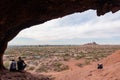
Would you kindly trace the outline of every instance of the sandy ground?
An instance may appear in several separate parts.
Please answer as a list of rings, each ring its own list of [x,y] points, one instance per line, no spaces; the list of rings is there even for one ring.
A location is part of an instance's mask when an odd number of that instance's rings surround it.
[[[120,50],[118,51],[117,51],[111,55],[98,62],[94,62],[88,65],[81,67],[79,67],[75,64],[84,63],[85,60],[84,59],[78,60],[71,60],[67,62],[62,62],[65,64],[69,66],[69,70],[61,71],[63,72],[53,72],[43,73],[39,73],[31,72],[33,73],[25,72],[23,73],[17,72],[1,71],[0,74],[0,80],[51,80],[47,77],[42,75],[53,75],[51,76],[55,78],[54,80],[120,80]],[[99,70],[97,69],[97,65],[98,63],[102,63],[104,67],[103,69]]]
[[[54,76],[55,78],[55,80],[120,80],[120,50],[118,51],[117,51],[111,55],[106,58],[105,58],[102,60],[98,62],[94,62],[89,65],[83,67],[79,67],[75,64],[84,62],[84,60],[71,60],[68,62],[63,62],[68,65],[70,69],[62,72],[58,72],[48,73],[46,74],[50,74]],[[104,67],[102,70],[98,70],[97,68],[97,64],[99,63],[101,63],[105,66]]]

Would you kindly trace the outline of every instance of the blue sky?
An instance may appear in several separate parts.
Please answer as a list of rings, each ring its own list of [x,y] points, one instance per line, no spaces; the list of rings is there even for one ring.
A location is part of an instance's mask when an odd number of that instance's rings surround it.
[[[100,16],[99,17],[96,15],[96,11],[92,10],[90,10],[80,13],[76,13],[69,15],[66,16],[61,18],[51,20],[39,25],[34,26],[23,30],[11,41],[10,40],[9,45],[66,45],[64,44],[69,45],[67,44],[73,45],[71,44],[76,45],[83,44],[91,42],[96,42],[99,44],[120,44],[120,11],[117,12],[113,14],[111,12],[104,14],[106,15]]]

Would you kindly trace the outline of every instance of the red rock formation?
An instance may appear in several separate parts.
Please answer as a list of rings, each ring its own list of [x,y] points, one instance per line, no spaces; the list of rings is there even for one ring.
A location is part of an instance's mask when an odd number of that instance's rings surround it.
[[[89,9],[97,10],[97,15],[99,16],[104,14],[110,11],[115,12],[119,10],[120,10],[120,0],[0,0],[0,69],[2,69],[3,68],[2,59],[3,54],[5,49],[8,42],[9,41],[12,39],[23,29],[30,27],[30,26],[39,24],[44,23],[44,22],[55,18],[62,17],[66,15],[71,14],[77,12],[83,12]]]

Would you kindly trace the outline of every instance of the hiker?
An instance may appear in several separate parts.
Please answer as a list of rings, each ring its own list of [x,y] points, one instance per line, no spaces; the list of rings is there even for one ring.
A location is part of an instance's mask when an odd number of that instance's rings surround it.
[[[25,69],[26,65],[26,62],[25,64],[24,59],[23,61],[21,57],[19,57],[17,63],[18,71],[23,71]]]
[[[98,69],[103,69],[103,64],[98,64],[97,70]]]
[[[13,59],[10,65],[10,71],[14,71],[12,72],[16,71],[16,61],[14,60]]]

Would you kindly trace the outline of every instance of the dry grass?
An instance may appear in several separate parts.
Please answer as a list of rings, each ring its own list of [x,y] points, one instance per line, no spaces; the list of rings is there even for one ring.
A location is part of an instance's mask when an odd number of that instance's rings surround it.
[[[120,46],[116,45],[87,45],[88,46],[82,45],[84,46],[20,46],[8,47],[8,48],[5,53],[7,55],[9,55],[9,59],[7,60],[10,60],[14,58],[16,61],[17,59],[17,57],[22,56],[25,61],[28,65],[27,70],[31,70],[39,72],[57,71],[61,71],[69,69],[69,67],[68,66],[61,63],[63,61],[69,61],[71,59],[75,59],[77,60],[82,59],[86,59],[85,63],[83,64],[78,64],[78,66],[83,67],[81,66],[90,64],[91,61],[98,61],[109,55],[117,50],[119,50],[120,48]],[[5,62],[5,66],[7,67],[9,66],[8,62]]]

